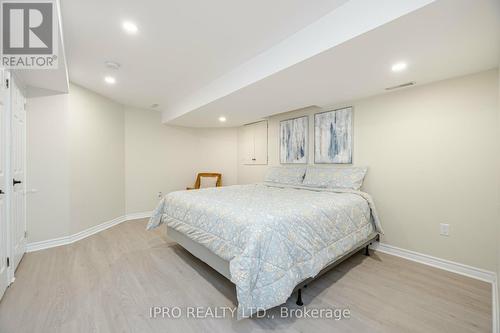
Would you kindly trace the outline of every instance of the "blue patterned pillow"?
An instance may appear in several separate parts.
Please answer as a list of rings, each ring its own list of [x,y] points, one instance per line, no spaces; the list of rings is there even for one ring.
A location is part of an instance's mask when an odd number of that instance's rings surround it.
[[[304,180],[302,185],[325,188],[341,188],[357,190],[361,188],[367,169],[364,167],[347,167],[343,168],[335,167],[324,167],[308,166]]]
[[[304,178],[304,175],[306,171],[306,166],[301,166],[299,167],[270,167],[268,170],[264,180],[267,182],[271,182],[285,184],[301,185]]]

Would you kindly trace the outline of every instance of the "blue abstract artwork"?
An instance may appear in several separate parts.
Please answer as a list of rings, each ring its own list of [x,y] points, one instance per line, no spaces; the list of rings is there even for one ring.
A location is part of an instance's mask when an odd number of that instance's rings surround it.
[[[280,122],[280,163],[300,163],[307,164],[308,138],[308,116],[286,120]]]
[[[352,107],[315,114],[315,163],[334,163],[339,164],[352,163]]]

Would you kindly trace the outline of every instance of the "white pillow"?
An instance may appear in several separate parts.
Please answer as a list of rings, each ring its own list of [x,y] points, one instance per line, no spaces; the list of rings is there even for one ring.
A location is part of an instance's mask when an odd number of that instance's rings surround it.
[[[207,188],[216,187],[217,177],[200,177],[200,188]]]
[[[300,166],[298,167],[270,167],[267,172],[265,179],[266,182],[271,182],[285,184],[289,184],[298,185],[302,184],[303,179],[306,171],[306,166]]]
[[[308,186],[326,188],[338,188],[358,190],[360,189],[367,171],[367,167],[324,167],[308,166],[304,180],[302,185]]]

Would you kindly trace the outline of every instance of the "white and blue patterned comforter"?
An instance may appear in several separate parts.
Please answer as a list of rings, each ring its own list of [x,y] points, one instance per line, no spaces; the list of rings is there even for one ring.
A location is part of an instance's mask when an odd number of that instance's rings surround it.
[[[376,231],[382,232],[373,203],[368,194],[359,191],[316,189],[282,185],[252,184],[188,191],[171,192],[164,197],[154,212],[148,225],[148,230],[164,223],[204,246],[220,257],[230,262],[231,281],[236,285],[239,317],[247,317],[259,310],[272,308],[285,302],[297,284],[306,279],[317,275],[326,265],[355,247],[359,243],[365,240]]]

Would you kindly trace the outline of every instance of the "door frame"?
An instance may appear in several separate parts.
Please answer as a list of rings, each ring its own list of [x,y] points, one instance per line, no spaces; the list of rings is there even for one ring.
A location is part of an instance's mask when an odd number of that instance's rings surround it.
[[[11,183],[9,180],[11,176],[10,173],[11,137],[11,111],[12,105],[11,86],[12,76],[9,70],[4,69],[1,83],[2,87],[6,87],[8,81],[8,87],[6,88],[4,106],[4,131],[3,136],[4,148],[4,183],[2,186],[4,189],[4,216],[6,224],[6,254],[8,259],[9,257],[10,264],[7,268],[7,287],[14,281],[14,272],[12,262],[12,225],[10,217],[11,203]]]
[[[9,201],[7,196],[8,192],[7,183],[8,183],[7,178],[8,177],[6,167],[9,152],[7,150],[7,132],[8,122],[9,118],[7,113],[10,107],[10,91],[7,87],[6,81],[10,79],[10,73],[2,68],[0,68],[0,92],[3,106],[2,119],[2,124],[0,129],[1,141],[3,152],[2,166],[3,176],[3,184],[0,184],[0,188],[5,192],[2,195],[3,207],[0,218],[4,224],[2,232],[6,232],[5,233],[0,240],[3,244],[0,244],[2,252],[5,256],[5,258],[1,257],[0,260],[6,260],[2,263],[2,267],[5,263],[5,275],[0,278],[2,278],[1,285],[8,288],[12,280],[12,274],[10,264],[9,266],[11,248],[10,237],[11,234],[10,225],[7,214],[7,210],[9,205]],[[6,290],[1,290],[0,292],[1,298]]]
[[[12,284],[15,279],[15,273],[13,253],[13,235],[14,229],[12,223],[12,193],[13,189],[12,178],[12,129],[13,87],[16,86],[20,90],[24,100],[24,106],[26,100],[24,88],[20,80],[17,79],[14,74],[9,71],[4,69],[4,74],[0,83],[4,87],[8,79],[8,89],[5,95],[5,100],[4,105],[5,109],[4,116],[4,145],[5,153],[4,166],[5,174],[3,187],[5,192],[4,197],[6,229],[6,252],[8,259],[9,257],[10,264],[7,268],[7,273],[8,285]],[[25,203],[24,207],[25,211],[24,218],[24,230],[26,230],[26,191],[23,192]],[[26,178],[26,154],[24,154],[25,176]],[[24,141],[24,145],[26,145],[26,138]]]
[[[6,101],[5,124],[5,129],[4,133],[5,137],[5,162],[5,177],[4,181],[5,195],[5,216],[7,223],[7,253],[10,263],[8,270],[8,279],[9,285],[15,280],[12,259],[13,250],[12,235],[11,206],[11,194],[12,188],[10,178],[11,180],[11,161],[10,163],[11,155],[11,125],[12,103],[12,72],[5,70],[6,76],[3,83],[5,85],[8,79],[8,89]]]
[[[15,279],[15,271],[22,260],[23,257],[26,252],[27,237],[26,202],[26,181],[27,175],[26,152],[26,118],[26,103],[25,90],[22,81],[17,78],[12,72],[10,76],[9,93],[10,97],[9,102],[8,119],[7,144],[8,154],[6,160],[7,167],[6,170],[6,185],[9,191],[8,194],[7,201],[9,205],[7,212],[9,227],[9,252],[10,264],[9,268],[11,274],[10,278],[11,284]],[[13,225],[13,214],[12,210],[14,187],[12,182],[14,178],[14,173],[12,167],[12,163],[14,158],[12,150],[13,146],[12,140],[13,136],[13,122],[14,120],[13,107],[14,94],[18,94],[18,90],[21,96],[24,114],[24,118],[23,145],[22,150],[23,154],[22,158],[23,170],[22,188],[21,193],[24,202],[23,205],[23,227],[24,249],[18,264],[16,266],[16,257],[17,253],[14,252],[14,242],[18,240],[13,233],[15,232],[15,228]]]

